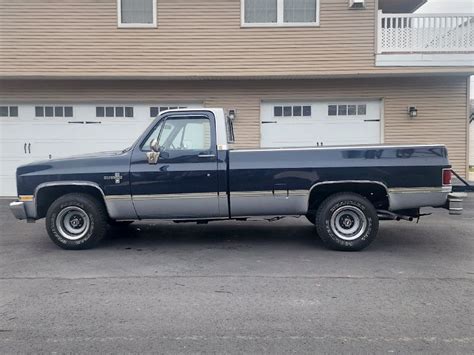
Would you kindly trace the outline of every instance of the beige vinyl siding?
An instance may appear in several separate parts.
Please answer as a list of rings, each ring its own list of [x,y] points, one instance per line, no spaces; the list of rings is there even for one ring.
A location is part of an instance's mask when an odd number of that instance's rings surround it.
[[[106,77],[110,76],[154,78],[239,77],[284,77],[369,75],[374,73],[465,72],[474,68],[393,68],[375,67],[375,31],[376,5],[375,0],[366,0],[366,10],[348,10],[348,0],[320,0],[320,27],[306,27],[241,28],[240,0],[157,0],[158,28],[117,28],[116,0],[0,0],[0,76],[6,77],[25,76],[49,76]]]
[[[298,100],[383,99],[383,111],[384,143],[404,143],[423,144],[442,143],[448,146],[451,161],[457,171],[464,176],[468,162],[467,153],[467,81],[465,76],[445,77],[431,77],[375,79],[281,80],[199,81],[66,81],[5,81],[0,90],[0,100],[7,102],[80,102],[89,103],[106,101],[111,102],[203,102],[206,107],[220,107],[237,110],[235,129],[237,147],[258,147],[260,142],[260,105],[263,100]],[[418,118],[409,120],[407,109],[408,105],[415,105],[418,109]]]

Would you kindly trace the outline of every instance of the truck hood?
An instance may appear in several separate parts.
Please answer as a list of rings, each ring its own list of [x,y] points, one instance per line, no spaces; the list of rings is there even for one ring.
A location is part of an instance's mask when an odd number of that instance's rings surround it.
[[[111,151],[85,154],[61,158],[38,161],[17,167],[17,175],[21,175],[48,171],[48,175],[52,169],[57,173],[61,171],[71,173],[83,173],[89,171],[95,171],[100,172],[104,167],[106,172],[110,166],[121,166],[122,168],[128,167],[130,148],[119,151]]]

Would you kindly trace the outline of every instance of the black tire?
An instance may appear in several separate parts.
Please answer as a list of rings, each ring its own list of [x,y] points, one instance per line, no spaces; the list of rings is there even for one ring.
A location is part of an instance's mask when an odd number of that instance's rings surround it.
[[[379,224],[377,213],[371,202],[361,195],[353,193],[337,193],[326,198],[319,207],[316,214],[316,227],[318,234],[325,245],[331,249],[345,251],[358,251],[367,247],[377,236]]]
[[[50,238],[55,244],[64,249],[70,250],[89,249],[96,245],[105,235],[107,231],[107,224],[108,216],[104,205],[94,197],[87,194],[75,193],[71,193],[60,197],[52,203],[47,212],[46,217],[46,228]]]

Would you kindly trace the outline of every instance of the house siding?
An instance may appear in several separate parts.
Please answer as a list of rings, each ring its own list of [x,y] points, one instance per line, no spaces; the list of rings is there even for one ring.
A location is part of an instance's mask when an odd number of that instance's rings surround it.
[[[117,28],[117,0],[0,0],[0,76],[7,77],[27,76],[114,77],[142,78],[285,77],[308,77],[360,75],[435,72],[472,72],[474,67],[446,68],[425,67],[421,68],[375,67],[376,19],[376,0],[366,0],[366,10],[348,10],[348,0],[320,0],[320,27],[293,27],[241,28],[241,0],[157,0],[158,28]]]
[[[4,102],[39,102],[66,103],[93,102],[201,102],[208,107],[221,107],[238,110],[235,128],[237,147],[258,147],[260,143],[260,103],[266,100],[313,100],[360,99],[383,99],[383,131],[384,143],[394,144],[399,143],[422,144],[442,143],[447,145],[452,163],[455,169],[465,177],[468,163],[467,93],[468,94],[467,76],[450,76],[448,77],[421,77],[415,78],[296,80],[182,81],[155,81],[151,80],[117,81],[76,81],[72,80],[50,81],[4,81],[0,89],[0,99]],[[408,119],[407,108],[414,104],[418,110],[418,118]]]

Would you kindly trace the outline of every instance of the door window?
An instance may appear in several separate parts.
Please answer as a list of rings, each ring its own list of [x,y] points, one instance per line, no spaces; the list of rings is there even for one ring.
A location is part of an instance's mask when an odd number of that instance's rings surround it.
[[[161,121],[154,129],[145,141],[141,148],[145,151],[149,151],[149,147],[152,140],[159,138],[159,142],[162,152],[176,152],[197,151],[202,152],[211,150],[211,131],[209,118],[203,117],[176,117],[174,118],[168,118],[165,122]]]
[[[166,121],[159,140],[160,147],[165,151],[201,150],[202,151],[210,150],[211,146],[210,137],[210,121],[206,118],[171,118]]]

